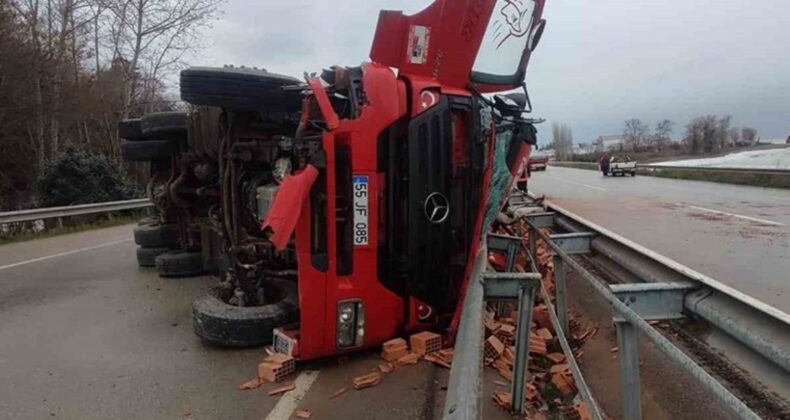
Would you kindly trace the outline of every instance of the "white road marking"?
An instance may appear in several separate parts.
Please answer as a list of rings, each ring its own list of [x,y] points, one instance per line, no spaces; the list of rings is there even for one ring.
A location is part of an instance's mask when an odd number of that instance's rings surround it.
[[[608,191],[604,188],[603,188],[586,184],[579,183],[562,179],[550,176],[543,175],[543,177],[553,179],[558,181],[575,185],[593,189],[603,191]]]
[[[88,247],[78,249],[32,259],[18,262],[1,266],[0,265],[0,270],[6,269],[28,264],[69,255],[82,252],[118,244],[132,241],[134,239],[125,239],[123,240],[115,241],[111,242]]]
[[[308,371],[301,372],[294,382],[295,389],[282,396],[270,413],[267,415],[266,420],[286,420],[290,418],[300,402],[307,393],[319,374],[319,371]]]
[[[785,226],[784,224],[779,222],[763,219],[748,216],[726,212],[692,205],[688,205],[680,203],[676,203],[677,206],[685,207],[705,212],[716,214],[724,215],[765,224],[775,226]]]

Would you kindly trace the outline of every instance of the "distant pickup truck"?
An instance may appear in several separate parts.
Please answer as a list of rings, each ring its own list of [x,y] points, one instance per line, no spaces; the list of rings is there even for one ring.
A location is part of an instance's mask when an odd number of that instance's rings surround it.
[[[631,175],[632,177],[636,175],[636,170],[637,162],[633,160],[628,156],[615,156],[610,158],[606,158],[600,161],[599,167],[604,176],[610,175],[614,176],[618,174],[625,176],[626,173]]]
[[[533,155],[535,156],[530,156],[529,161],[529,167],[530,171],[544,171],[546,170],[549,157],[545,155]]]

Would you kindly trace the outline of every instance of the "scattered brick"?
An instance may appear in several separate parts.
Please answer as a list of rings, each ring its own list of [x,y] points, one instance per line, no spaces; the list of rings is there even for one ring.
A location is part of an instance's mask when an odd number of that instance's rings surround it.
[[[438,334],[427,331],[424,331],[410,336],[409,342],[412,352],[423,355],[441,350],[442,337]]]
[[[492,397],[494,403],[501,407],[509,410],[512,405],[512,397],[511,393],[502,391],[494,391]]]
[[[339,397],[346,393],[349,390],[347,389],[349,388],[343,387],[334,392],[330,397],[330,399],[334,399]]]
[[[295,385],[292,383],[275,388],[268,392],[269,396],[274,396],[281,395],[295,389]]]
[[[291,373],[295,371],[295,359],[291,356],[286,355],[281,353],[275,353],[270,355],[264,359],[264,362],[274,363],[282,365],[282,366],[286,373],[286,375]]]
[[[551,323],[550,316],[548,312],[548,308],[543,304],[538,304],[533,309],[533,319],[536,324],[541,328],[545,328],[552,332],[554,331]]]
[[[561,363],[565,361],[565,357],[563,353],[553,352],[555,353],[550,353],[546,355],[546,358],[553,362],[553,363],[557,364]]]
[[[591,420],[592,418],[587,405],[585,402],[581,402],[574,405],[574,409],[579,419],[580,420]]]
[[[551,381],[564,396],[569,396],[575,393],[576,389],[572,378],[569,373],[563,372],[559,372],[552,375]]]
[[[279,353],[275,353],[266,357],[263,362],[258,365],[258,378],[271,382],[278,382],[280,381],[295,370],[295,362],[293,357]]]
[[[238,386],[239,391],[240,390],[249,390],[258,388],[262,385],[263,381],[259,378],[255,378],[247,381]]]
[[[570,372],[570,368],[568,364],[557,364],[551,367],[549,371],[550,374],[552,374],[564,372]]]
[[[311,417],[311,412],[308,410],[295,410],[294,412],[294,416],[298,418],[306,419]]]
[[[500,381],[495,381],[493,382],[495,385],[502,386],[509,386],[510,384],[506,382]]]
[[[610,349],[611,354],[612,353],[614,353],[618,352],[619,348],[618,350],[618,347],[614,347]]]
[[[502,342],[495,336],[491,336],[485,341],[484,346],[484,356],[490,358],[495,359],[499,358],[502,354],[505,348]]]
[[[371,372],[371,373],[357,377],[353,379],[353,384],[355,389],[359,390],[371,387],[378,385],[381,381],[381,374],[378,372]]]
[[[486,318],[485,320],[484,318],[484,324],[486,329],[486,333],[489,334],[495,334],[499,329],[501,327],[501,323],[492,319],[490,319]]]
[[[388,363],[383,363],[378,365],[378,368],[381,373],[386,373],[384,374],[391,373],[394,369],[394,365],[390,362],[386,362]]]
[[[408,354],[409,353],[408,346],[405,340],[401,338],[395,338],[397,339],[390,340],[384,343],[382,352],[381,357],[390,362],[398,359]]]
[[[421,357],[419,354],[415,353],[409,353],[397,359],[397,363],[399,364],[406,365],[411,365],[415,364],[419,361]]]
[[[545,328],[541,328],[536,331],[537,336],[544,340],[545,341],[550,342],[554,339],[553,335],[549,329]]]

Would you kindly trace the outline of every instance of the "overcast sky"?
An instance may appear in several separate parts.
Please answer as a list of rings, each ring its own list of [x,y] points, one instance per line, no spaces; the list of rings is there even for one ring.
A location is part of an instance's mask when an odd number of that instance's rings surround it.
[[[548,0],[544,16],[548,21],[546,32],[530,64],[527,80],[536,115],[549,121],[540,127],[541,143],[549,141],[549,123],[559,120],[572,126],[575,142],[588,142],[600,135],[621,134],[624,119],[639,118],[652,123],[665,117],[677,122],[673,137],[680,138],[688,119],[705,114],[732,115],[734,126],[755,126],[763,138],[783,138],[790,134],[790,2],[786,0],[596,0]],[[367,59],[379,9],[388,9],[414,13],[424,8],[432,0],[227,0],[222,18],[206,33],[206,48],[193,64],[212,65],[229,64],[255,66],[299,77],[303,71],[315,71],[333,64],[356,65]]]

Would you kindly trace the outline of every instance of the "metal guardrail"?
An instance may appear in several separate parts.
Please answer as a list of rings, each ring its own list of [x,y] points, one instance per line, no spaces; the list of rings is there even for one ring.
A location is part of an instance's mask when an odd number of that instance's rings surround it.
[[[626,419],[639,419],[641,415],[637,332],[642,333],[676,364],[695,378],[736,417],[753,419],[760,417],[646,321],[683,318],[689,314],[701,317],[769,361],[779,369],[790,372],[790,316],[783,312],[704,275],[606,230],[556,205],[546,202],[541,210],[525,216],[529,225],[530,255],[534,265],[535,245],[540,237],[554,252],[556,295],[556,305],[551,317],[557,331],[567,331],[565,268],[569,267],[579,274],[614,309],[619,345],[621,349],[620,370],[623,383],[623,414]],[[456,358],[451,371],[444,419],[475,419],[480,417],[480,399],[483,346],[482,318],[487,251],[485,247],[477,257],[474,275],[465,298],[455,350]],[[587,271],[572,258],[571,254],[586,254],[594,252],[645,283],[608,285]],[[569,351],[563,347],[582,398],[588,405],[594,418],[603,417],[588,390]],[[559,226],[572,234],[544,234],[540,229]],[[550,303],[547,294],[543,299]]]
[[[137,209],[154,206],[148,198],[143,199],[137,199],[99,203],[86,204],[25,210],[5,212],[0,213],[0,224],[26,222],[47,219],[68,217],[80,215],[99,213],[109,213],[122,210]]]

